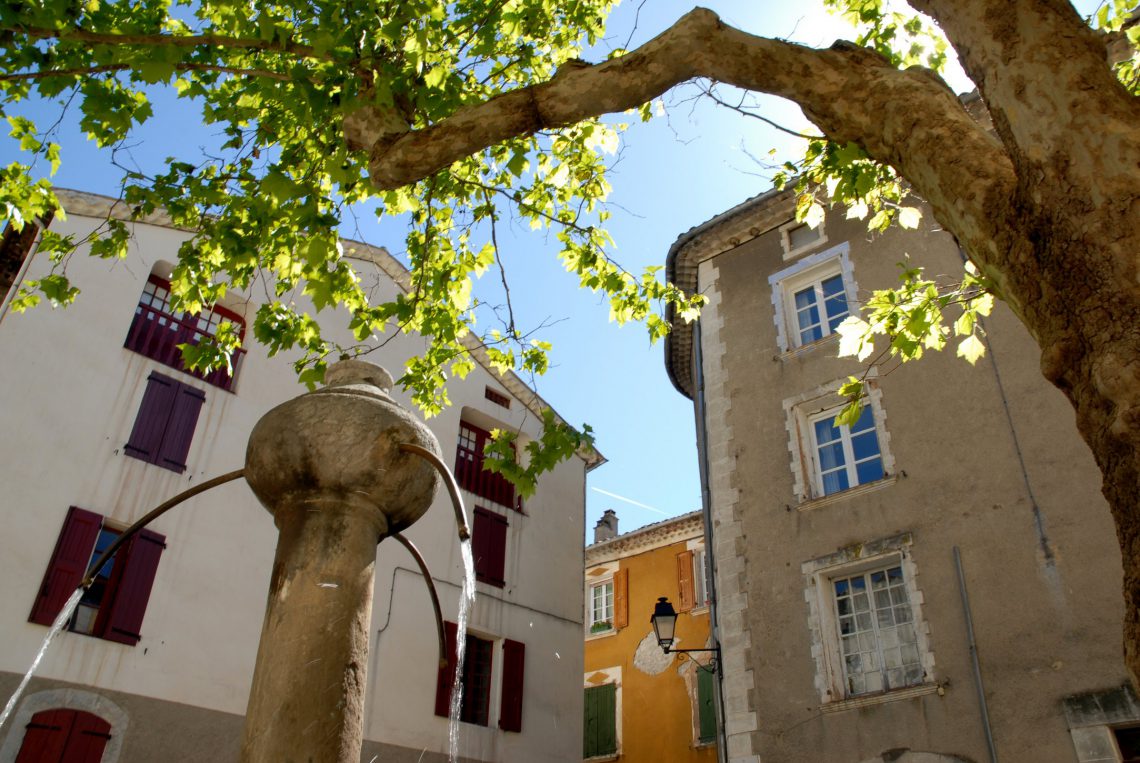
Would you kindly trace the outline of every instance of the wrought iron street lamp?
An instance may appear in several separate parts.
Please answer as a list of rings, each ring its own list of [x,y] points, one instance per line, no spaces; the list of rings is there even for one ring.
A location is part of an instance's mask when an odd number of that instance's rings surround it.
[[[715,673],[720,653],[719,647],[703,649],[676,649],[672,648],[675,637],[677,614],[672,604],[668,601],[668,597],[659,597],[650,620],[658,643],[662,648],[665,654],[676,653],[711,652],[716,656],[706,665],[697,665],[702,669]]]

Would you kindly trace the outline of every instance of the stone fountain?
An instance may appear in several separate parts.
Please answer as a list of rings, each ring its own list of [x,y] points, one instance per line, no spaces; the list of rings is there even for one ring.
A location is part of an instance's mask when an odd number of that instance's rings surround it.
[[[392,377],[380,367],[363,361],[345,360],[328,367],[325,388],[295,398],[269,411],[255,426],[247,448],[245,479],[260,501],[272,513],[279,534],[261,640],[246,717],[241,759],[249,763],[281,763],[285,761],[359,762],[363,733],[363,716],[376,544],[417,521],[432,503],[440,479],[429,461],[407,450],[409,444],[439,455],[440,447],[431,431],[391,400]]]

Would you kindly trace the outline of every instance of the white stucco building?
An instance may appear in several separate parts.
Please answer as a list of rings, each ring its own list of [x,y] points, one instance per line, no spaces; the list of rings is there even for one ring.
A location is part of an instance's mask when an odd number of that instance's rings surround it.
[[[0,305],[0,384],[7,392],[0,412],[2,496],[0,500],[0,701],[6,701],[44,638],[61,590],[113,536],[161,501],[202,481],[243,466],[247,434],[266,410],[303,392],[287,357],[271,358],[250,340],[232,381],[223,375],[199,378],[181,370],[168,348],[206,329],[209,319],[170,315],[164,304],[164,283],[185,234],[156,217],[134,225],[129,259],[112,263],[75,255],[67,274],[84,292],[72,308],[13,314]],[[137,536],[89,595],[68,632],[60,635],[12,717],[0,730],[0,763],[13,761],[35,746],[45,760],[122,762],[236,759],[276,541],[272,518],[240,480],[203,494],[155,521],[150,537]],[[602,457],[592,453],[572,459],[541,479],[536,496],[519,503],[509,488],[469,468],[465,498],[474,534],[479,582],[470,631],[460,755],[479,761],[560,761],[580,758],[583,593],[581,586],[585,475]],[[378,546],[363,761],[440,761],[447,748],[447,721],[437,715],[438,650],[429,596],[417,566],[404,548],[391,540]],[[449,462],[476,458],[487,429],[505,426],[536,437],[545,403],[516,377],[495,375],[476,349],[477,370],[448,389],[454,405],[429,422]],[[426,555],[448,619],[455,619],[461,574],[454,515],[443,490],[423,519],[404,534]],[[346,250],[378,299],[391,299],[406,279],[405,269],[383,249],[346,241]],[[83,234],[109,212],[111,199],[61,191],[68,219],[51,224],[54,231]],[[368,357],[396,374],[424,344],[418,337],[399,336]],[[214,313],[231,320],[251,320],[259,304],[256,297],[227,299]],[[32,252],[25,277],[44,274],[48,265]],[[323,323],[333,338],[344,323],[331,317]],[[411,401],[396,389],[392,395],[409,410]]]

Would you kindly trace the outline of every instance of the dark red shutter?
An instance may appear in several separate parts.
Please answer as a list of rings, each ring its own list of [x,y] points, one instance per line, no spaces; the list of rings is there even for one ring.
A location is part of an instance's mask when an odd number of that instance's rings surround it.
[[[59,763],[65,750],[75,711],[59,709],[36,712],[27,726],[22,743],[16,758],[16,763]]]
[[[163,439],[180,384],[176,381],[153,371],[148,379],[147,386],[129,440],[125,447],[125,454],[152,463],[156,463],[163,443]]]
[[[505,638],[503,645],[503,684],[499,725],[502,730],[517,732],[522,731],[523,688],[524,684],[525,644]]]
[[[144,529],[130,541],[128,545],[117,553],[116,577],[118,581],[113,582],[114,597],[100,617],[103,622],[99,626],[105,639],[131,645],[137,644],[141,637],[141,626],[153,584],[161,552],[165,547],[165,536]]]
[[[441,662],[437,676],[437,688],[434,713],[438,716],[449,717],[451,696],[455,681],[457,658],[457,624],[449,621],[444,621],[447,654],[441,657]]]
[[[29,618],[31,622],[50,626],[63,607],[65,602],[83,579],[102,524],[102,516],[76,507],[70,507]]]
[[[100,763],[107,742],[110,738],[110,724],[95,715],[77,710],[64,753],[59,763]]]
[[[178,382],[178,388],[158,456],[155,463],[160,466],[179,473],[185,471],[187,457],[205,395],[201,390]]]
[[[475,562],[476,578],[481,582],[500,587],[504,586],[505,557],[508,521],[505,517],[477,506],[474,513],[474,525],[472,535],[472,549]]]

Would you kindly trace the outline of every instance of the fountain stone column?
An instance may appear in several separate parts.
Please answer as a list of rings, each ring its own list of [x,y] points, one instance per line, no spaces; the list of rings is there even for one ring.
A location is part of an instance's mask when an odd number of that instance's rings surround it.
[[[273,515],[279,534],[262,633],[245,722],[240,760],[249,763],[359,763],[363,734],[363,713],[376,546],[381,539],[412,524],[427,510],[436,492],[438,476],[426,460],[398,450],[400,443],[414,443],[439,454],[439,445],[431,431],[387,396],[393,380],[383,368],[363,361],[345,360],[328,367],[325,388],[298,397],[269,411],[255,426],[247,447],[245,478],[260,501]]]

